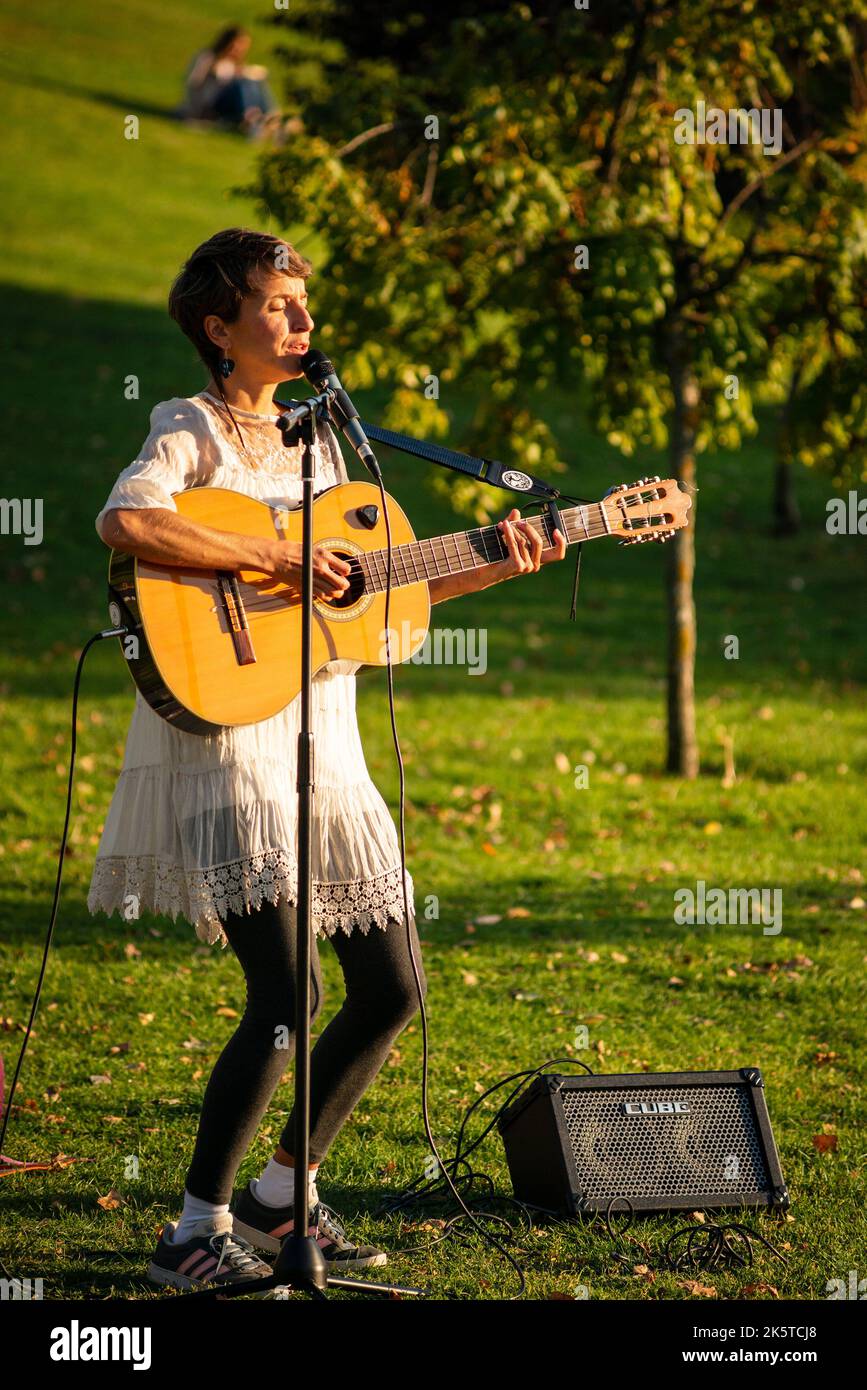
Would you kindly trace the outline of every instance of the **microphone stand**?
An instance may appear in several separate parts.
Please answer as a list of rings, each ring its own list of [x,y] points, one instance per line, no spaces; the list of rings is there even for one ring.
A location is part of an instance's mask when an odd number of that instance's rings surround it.
[[[312,951],[312,865],[311,854],[312,798],[314,783],[314,738],[311,725],[313,590],[313,514],[315,463],[314,441],[317,421],[328,421],[331,392],[329,388],[298,403],[277,421],[286,448],[302,443],[302,573],[301,684],[296,787],[298,794],[296,962],[295,1132],[294,1153],[296,1179],[293,1230],[284,1237],[270,1276],[202,1289],[186,1297],[230,1298],[249,1294],[258,1295],[284,1287],[308,1293],[313,1299],[327,1299],[326,1288],[333,1287],[382,1295],[425,1295],[422,1289],[378,1283],[369,1280],[329,1274],[321,1249],[309,1231],[309,1203],[308,1186],[310,1110],[310,967]]]

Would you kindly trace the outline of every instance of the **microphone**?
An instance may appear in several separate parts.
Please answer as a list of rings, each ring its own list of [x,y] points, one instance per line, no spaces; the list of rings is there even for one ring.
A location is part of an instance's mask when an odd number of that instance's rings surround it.
[[[362,426],[356,409],[341,383],[331,362],[321,350],[310,349],[301,357],[300,364],[305,376],[318,392],[327,387],[332,394],[331,408],[336,424],[359,457],[377,480],[381,477],[378,463]]]

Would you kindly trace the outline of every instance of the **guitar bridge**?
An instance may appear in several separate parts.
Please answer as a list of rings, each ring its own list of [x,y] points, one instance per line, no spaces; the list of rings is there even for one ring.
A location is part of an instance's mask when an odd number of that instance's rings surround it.
[[[250,630],[236,574],[231,571],[217,571],[217,580],[236,655],[238,665],[255,664],[256,658],[253,648]]]

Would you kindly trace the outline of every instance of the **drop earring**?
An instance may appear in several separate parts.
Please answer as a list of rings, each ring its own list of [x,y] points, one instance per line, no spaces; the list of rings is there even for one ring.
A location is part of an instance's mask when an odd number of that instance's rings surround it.
[[[220,373],[224,379],[228,378],[234,369],[235,368],[235,364],[234,360],[227,356],[224,356],[220,363]]]

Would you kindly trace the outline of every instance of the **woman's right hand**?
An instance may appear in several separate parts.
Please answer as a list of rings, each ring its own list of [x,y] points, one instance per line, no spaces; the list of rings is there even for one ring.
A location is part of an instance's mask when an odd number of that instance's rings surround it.
[[[349,587],[350,565],[324,546],[313,545],[313,587],[314,597],[325,599],[339,598]],[[288,584],[300,593],[302,569],[302,546],[300,542],[284,540],[275,542],[268,569],[268,573]]]

